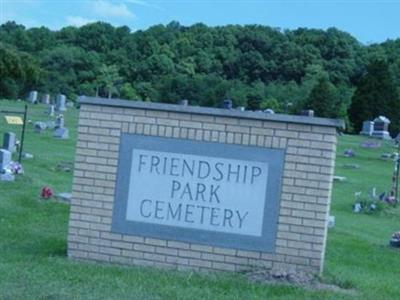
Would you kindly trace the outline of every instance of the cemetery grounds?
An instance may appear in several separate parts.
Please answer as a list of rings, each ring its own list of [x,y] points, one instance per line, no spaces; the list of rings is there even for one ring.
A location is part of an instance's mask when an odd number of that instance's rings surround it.
[[[51,129],[39,134],[33,132],[33,123],[27,125],[25,151],[33,154],[35,158],[22,160],[26,175],[19,175],[15,182],[0,182],[0,299],[383,299],[400,299],[400,249],[389,248],[388,242],[392,233],[400,230],[400,208],[392,208],[373,215],[352,213],[352,205],[355,201],[354,193],[360,191],[365,195],[371,188],[376,187],[377,193],[391,189],[391,178],[393,170],[393,161],[380,159],[382,152],[393,152],[397,149],[387,142],[379,149],[363,149],[359,145],[366,137],[346,135],[339,137],[335,175],[345,176],[348,180],[334,183],[331,214],[337,218],[335,227],[329,230],[325,266],[322,281],[339,286],[347,291],[335,290],[314,290],[291,286],[250,282],[244,274],[213,273],[207,274],[161,270],[142,267],[128,267],[68,260],[66,251],[69,204],[55,200],[40,200],[41,187],[49,186],[57,193],[71,191],[72,171],[59,170],[56,165],[74,161],[78,110],[69,107],[65,115],[65,126],[70,129],[70,140],[53,139]],[[29,105],[28,119],[34,122],[55,119],[44,114],[45,105]],[[0,115],[0,135],[9,130],[15,132],[19,139],[21,126],[6,124],[4,115]],[[23,109],[24,103],[0,100],[1,109]],[[353,149],[357,156],[351,158],[343,156],[344,149]],[[344,164],[358,164],[359,169],[346,168]]]

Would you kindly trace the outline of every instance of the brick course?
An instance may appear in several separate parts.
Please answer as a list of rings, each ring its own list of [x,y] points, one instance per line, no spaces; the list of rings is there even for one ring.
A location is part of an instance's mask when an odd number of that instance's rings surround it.
[[[106,106],[82,102],[80,113],[68,240],[68,255],[73,258],[125,264],[171,267],[179,269],[240,271],[257,267],[275,268],[296,267],[317,273],[322,271],[326,240],[327,224],[326,220],[329,212],[336,145],[336,130],[334,126],[290,123],[284,121],[258,120],[236,117],[139,108]],[[165,240],[111,233],[111,221],[116,177],[120,133],[126,133],[243,145],[251,145],[286,150],[275,253],[223,248],[178,241]]]

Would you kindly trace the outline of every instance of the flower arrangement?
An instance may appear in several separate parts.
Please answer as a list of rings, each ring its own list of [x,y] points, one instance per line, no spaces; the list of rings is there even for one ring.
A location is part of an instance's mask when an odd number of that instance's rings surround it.
[[[396,232],[392,234],[392,239],[390,241],[390,245],[394,247],[400,247],[400,231]]]
[[[12,174],[23,174],[24,172],[22,165],[20,163],[12,161],[8,166],[7,168],[11,171]]]
[[[385,199],[385,193],[383,193],[378,197],[375,193],[375,188],[373,188],[371,193],[368,194],[368,197],[362,197],[362,192],[356,192],[355,195],[355,202],[352,207],[354,213],[362,213],[371,214],[376,213],[384,209]]]
[[[52,197],[53,196],[53,192],[51,188],[46,186],[42,188],[41,193],[41,197],[44,199],[48,199]]]

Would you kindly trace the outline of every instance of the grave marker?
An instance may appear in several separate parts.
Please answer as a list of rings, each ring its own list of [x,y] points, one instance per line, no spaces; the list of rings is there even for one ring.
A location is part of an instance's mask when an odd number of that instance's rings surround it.
[[[45,122],[41,122],[39,121],[34,123],[34,131],[37,133],[42,133],[47,127],[46,123]]]
[[[49,105],[47,110],[47,114],[50,116],[54,116],[55,114],[55,109],[54,105]]]
[[[374,122],[370,121],[364,121],[363,123],[362,132],[361,130],[360,135],[372,136],[372,134],[374,130]]]
[[[42,99],[41,103],[44,104],[49,105],[50,103],[50,94],[44,94],[42,97]]]
[[[12,153],[16,151],[16,138],[15,133],[11,132],[5,132],[3,136],[3,149],[5,149],[11,152]]]
[[[55,129],[53,133],[53,136],[57,138],[64,139],[68,139],[69,137],[69,131],[68,129],[64,127],[64,118],[62,114],[60,114],[57,118],[55,124]]]
[[[3,169],[4,170],[11,162],[11,156],[12,158],[11,152],[5,149],[0,149],[0,172],[1,174]]]
[[[66,105],[66,96],[62,94],[58,94],[56,100],[56,111],[60,112],[61,111],[65,111],[67,110]]]
[[[36,91],[31,91],[29,94],[28,101],[32,104],[36,104],[37,102],[38,92]]]
[[[391,139],[390,135],[388,131],[389,123],[390,125],[390,120],[383,116],[380,116],[375,119],[374,120],[374,126],[372,134],[373,137],[381,138],[382,139]]]

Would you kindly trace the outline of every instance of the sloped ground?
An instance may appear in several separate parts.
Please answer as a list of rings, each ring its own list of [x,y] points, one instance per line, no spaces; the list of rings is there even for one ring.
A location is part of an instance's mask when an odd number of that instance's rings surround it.
[[[28,125],[25,146],[27,152],[34,154],[34,159],[22,161],[26,174],[12,183],[0,182],[0,299],[400,299],[400,250],[392,249],[387,246],[391,234],[400,228],[400,209],[394,209],[375,215],[356,215],[351,212],[355,191],[361,191],[365,194],[369,188],[376,187],[378,192],[390,189],[393,162],[380,159],[380,153],[396,150],[388,145],[380,149],[360,149],[359,144],[364,138],[351,136],[340,137],[336,170],[337,175],[346,176],[349,180],[334,184],[332,214],[336,216],[336,227],[329,231],[325,270],[322,281],[357,292],[345,293],[338,290],[312,290],[279,284],[252,282],[244,274],[201,274],[160,270],[138,267],[128,267],[72,261],[66,257],[67,233],[69,206],[61,202],[39,200],[40,187],[49,186],[57,192],[71,191],[72,173],[57,169],[59,162],[73,162],[76,136],[77,110],[70,108],[66,115],[66,125],[70,130],[71,139],[67,140],[55,140],[50,131],[40,134],[33,133],[33,125]],[[43,113],[44,106],[32,104],[29,108],[29,118],[33,121],[50,119]],[[0,133],[11,130],[19,134],[20,126],[6,125],[3,115],[0,115]],[[1,109],[22,109],[23,103],[0,100]],[[346,158],[341,155],[346,148],[351,148],[357,153],[355,158]],[[359,169],[349,169],[342,166],[348,163],[359,164]]]

